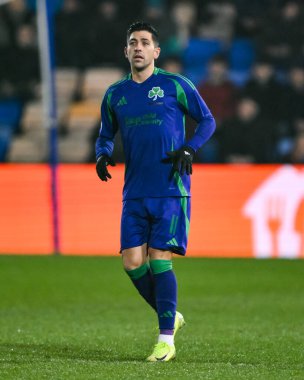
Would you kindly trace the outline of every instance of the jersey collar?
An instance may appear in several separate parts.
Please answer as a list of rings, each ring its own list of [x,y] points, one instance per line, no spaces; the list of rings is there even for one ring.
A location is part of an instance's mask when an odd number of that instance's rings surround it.
[[[160,69],[156,67],[155,67],[153,72],[151,76],[147,78],[144,82],[140,83],[138,83],[132,80],[132,76],[131,72],[130,72],[127,77],[129,81],[130,79],[134,84],[138,85],[142,85],[145,84],[150,81],[153,76],[158,74]]]

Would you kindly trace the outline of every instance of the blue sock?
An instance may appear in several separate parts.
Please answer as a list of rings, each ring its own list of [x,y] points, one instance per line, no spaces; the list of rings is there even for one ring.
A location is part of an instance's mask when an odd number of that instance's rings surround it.
[[[157,310],[156,303],[154,288],[154,280],[148,263],[146,263],[141,266],[132,270],[126,270],[126,272],[130,278],[140,294],[146,301],[155,311]]]
[[[152,272],[154,277],[156,302],[158,315],[160,333],[163,334],[169,335],[173,334],[174,328],[174,324],[176,311],[177,295],[177,284],[175,275],[172,269],[172,260],[151,260],[150,263]]]

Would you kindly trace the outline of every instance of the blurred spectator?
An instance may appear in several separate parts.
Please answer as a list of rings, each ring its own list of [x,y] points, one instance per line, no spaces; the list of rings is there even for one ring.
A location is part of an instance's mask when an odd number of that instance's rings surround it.
[[[9,39],[10,43],[14,45],[17,43],[16,38],[16,30],[22,25],[31,23],[33,26],[34,20],[34,14],[27,8],[25,0],[15,0],[9,2],[2,7],[1,12],[3,12],[3,18],[4,24],[2,25],[6,30],[9,35]]]
[[[140,20],[141,20],[144,13],[145,3],[145,1],[139,0],[118,0],[119,5],[120,9],[120,16],[122,20],[123,23],[127,26],[135,21]],[[100,3],[100,0],[96,0],[99,1]]]
[[[181,61],[179,57],[174,56],[170,56],[166,58],[163,60],[160,66],[161,66],[161,68],[169,72],[173,73],[177,73],[182,74],[183,70],[182,62]]]
[[[12,81],[13,74],[12,71],[11,60],[13,56],[14,50],[13,52],[11,47],[5,46],[1,46],[0,49],[0,58],[1,56],[0,63],[0,100],[4,99],[8,99],[14,96],[14,87]]]
[[[215,132],[212,137],[197,154],[198,161],[206,163],[211,162],[220,162],[220,153],[219,144],[221,137],[221,128],[224,121],[235,116],[236,106],[237,89],[235,86],[228,78],[228,65],[227,61],[223,55],[216,55],[208,62],[207,78],[199,84],[198,89],[199,92],[210,109],[216,120],[217,127]]]
[[[291,67],[288,73],[288,77],[289,81],[287,87],[284,92],[284,109],[285,113],[284,117],[288,122],[292,122],[295,119],[304,116],[304,65],[296,65]]]
[[[177,1],[173,6],[171,10],[172,19],[176,27],[177,32],[177,36],[178,46],[183,48],[187,45],[188,39],[192,36],[197,34],[196,27],[196,21],[197,9],[195,3],[192,1]]]
[[[304,133],[302,132],[296,136],[294,140],[294,144],[290,153],[286,158],[285,161],[286,162],[293,164],[304,164]]]
[[[274,67],[268,60],[259,60],[254,65],[252,69],[251,77],[242,90],[243,94],[255,100],[259,106],[262,117],[268,118],[273,120],[277,120],[282,117],[283,103],[283,96],[284,90],[282,85],[276,80]]]
[[[100,2],[95,13],[92,18],[89,29],[90,37],[90,43],[91,59],[89,64],[92,66],[101,65],[109,65],[124,66],[124,59],[123,50],[125,45],[124,40],[124,36],[126,32],[127,25],[120,20],[119,15],[119,7],[117,2],[113,0],[105,0]]]
[[[260,33],[265,21],[272,10],[271,1],[267,0],[250,0],[252,1],[235,0],[234,2],[237,9],[237,16],[234,20],[234,38],[248,38],[253,39]],[[279,1],[275,0],[277,4]]]
[[[8,24],[5,12],[5,8],[4,6],[0,6],[0,49],[4,47],[5,47],[9,46],[11,42],[11,38]]]
[[[207,79],[198,85],[198,90],[201,95],[210,109],[216,120],[217,124],[217,128],[221,125],[222,121],[233,116],[235,114],[236,98],[237,90],[233,83],[228,78],[228,65],[226,59],[221,55],[216,56],[209,62],[208,66]]]
[[[230,42],[233,35],[234,20],[236,19],[237,11],[233,1],[227,0],[221,1],[213,1],[209,2],[203,8],[202,12],[202,16],[199,28],[199,36],[203,38],[212,39],[218,39],[225,42]]]
[[[221,144],[222,158],[224,162],[235,163],[263,163],[271,162],[273,154],[273,133],[272,124],[267,120],[261,117],[259,106],[253,99],[244,97],[240,99],[237,108],[237,113],[235,117],[223,123],[221,137]]]
[[[15,67],[17,63],[16,60],[17,56],[20,52],[16,51],[18,43],[17,38],[18,34],[17,31],[19,27],[25,24],[31,24],[33,21],[33,14],[26,6],[25,0],[14,0],[0,7],[0,82],[0,99],[6,99],[17,96],[16,92],[17,90],[13,84],[14,78]],[[21,60],[17,62],[20,64]],[[21,76],[17,73],[19,78]]]
[[[33,26],[29,24],[26,24],[19,26],[16,32],[16,47],[6,49],[6,53],[2,62],[3,65],[1,70],[4,74],[4,81],[1,82],[1,94],[3,98],[17,97],[24,101],[25,101],[35,98],[39,95],[39,82],[40,78],[38,49],[37,45],[36,32]]]
[[[303,24],[304,22],[302,4],[296,0],[289,0],[279,9],[279,13],[265,20],[264,26],[258,39],[258,47],[261,54],[271,60],[277,69],[284,70],[287,68],[290,62],[298,57],[303,47]]]
[[[181,47],[180,42],[178,39],[177,25],[173,21],[172,17],[168,17],[168,13],[166,10],[164,5],[160,2],[148,2],[147,7],[146,5],[144,16],[144,20],[154,26],[158,32],[160,39],[161,43],[160,43],[162,51],[161,55],[163,59],[169,56],[181,54]]]
[[[88,38],[87,34],[89,21],[88,16],[79,0],[64,0],[63,6],[60,12],[57,13],[55,20],[55,32],[56,54],[57,66],[75,67],[82,68],[87,66],[90,61],[90,52],[88,48]]]
[[[281,133],[281,136],[278,136],[277,140],[276,149],[276,153],[277,161],[285,163],[289,163],[294,161],[293,155],[296,147],[298,138],[304,135],[304,116],[294,119],[293,122],[289,125],[282,131],[285,133]]]
[[[288,80],[289,80],[284,89],[281,105],[281,111],[278,113],[280,117],[273,120],[277,120],[276,133],[276,141],[277,139],[276,150],[277,160],[280,162],[289,162],[292,148],[295,139],[297,135],[304,133],[304,106],[303,108],[304,100],[304,66],[297,64],[290,68],[288,75]]]

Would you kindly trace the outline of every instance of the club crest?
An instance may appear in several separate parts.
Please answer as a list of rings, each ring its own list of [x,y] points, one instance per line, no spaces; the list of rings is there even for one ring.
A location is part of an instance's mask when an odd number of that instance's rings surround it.
[[[148,96],[148,97],[153,99],[153,101],[157,100],[158,96],[160,98],[164,97],[164,91],[159,87],[154,87],[149,91]]]

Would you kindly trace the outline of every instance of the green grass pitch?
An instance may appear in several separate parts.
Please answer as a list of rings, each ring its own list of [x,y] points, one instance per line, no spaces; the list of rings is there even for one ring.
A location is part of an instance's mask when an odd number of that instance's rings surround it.
[[[156,317],[153,312],[139,296],[122,269],[120,258],[62,257],[32,257],[0,256],[0,379],[128,379],[232,379],[251,379],[272,380],[304,379],[304,261],[273,260],[175,259],[174,266],[179,284],[179,310],[184,314],[187,325],[176,337],[177,359],[168,363],[145,363],[144,359],[150,352],[157,336]]]

